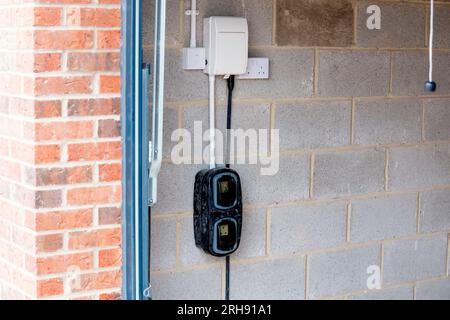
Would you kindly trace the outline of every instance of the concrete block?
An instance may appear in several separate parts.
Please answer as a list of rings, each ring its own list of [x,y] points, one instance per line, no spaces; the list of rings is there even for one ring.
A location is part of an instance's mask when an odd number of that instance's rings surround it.
[[[308,156],[303,155],[301,156],[286,156],[280,157],[279,172],[273,176],[265,176],[261,175],[261,165],[238,165],[233,167],[240,173],[243,192],[244,203],[264,203],[271,204],[283,202],[296,201],[309,198],[309,171],[310,162]]]
[[[176,260],[176,219],[152,219],[151,232],[151,258],[150,258],[152,270],[158,270],[172,268],[175,266]]]
[[[410,286],[406,286],[408,287],[391,288],[379,290],[375,290],[369,291],[363,294],[356,295],[350,298],[353,300],[386,300],[390,301],[409,300],[413,300],[413,288]]]
[[[364,47],[387,48],[419,48],[425,46],[425,10],[424,5],[408,3],[393,3],[382,1],[360,1],[358,5],[357,38],[357,47]],[[370,30],[367,26],[367,20],[372,14],[367,14],[367,8],[371,5],[376,5],[380,7],[381,11],[381,29]]]
[[[230,298],[236,300],[297,300],[304,299],[305,289],[305,263],[303,257],[291,257],[293,258],[284,259],[263,261],[250,264],[242,264],[232,265],[232,271],[230,289]]]
[[[374,192],[381,192],[384,188],[385,155],[383,150],[373,150],[356,151],[341,153],[331,154],[321,154],[317,155],[315,161],[314,184],[314,195],[318,198],[346,196]]]
[[[389,53],[384,51],[348,51],[324,50],[319,52],[318,92],[319,96],[343,97],[358,96],[382,96],[387,95],[389,86],[389,62],[390,60]]]
[[[448,125],[450,122],[450,99],[440,99],[438,100],[427,100],[425,103],[425,140],[450,140],[450,126]]]
[[[219,300],[222,298],[221,285],[221,270],[218,266],[206,269],[192,270],[158,275],[152,274],[152,288],[153,298],[156,300]]]
[[[380,266],[381,261],[380,252],[380,248],[377,244],[373,246],[354,248],[341,251],[325,253],[311,254],[309,264],[309,297],[312,299],[317,299],[325,297],[330,297],[355,291],[368,289],[367,282],[370,275],[366,272],[370,266]]]
[[[276,43],[281,46],[317,46],[340,47],[350,47],[353,42],[353,22],[354,11],[351,1],[345,0],[330,1],[324,0],[317,0],[313,2],[306,0],[277,0]]]
[[[342,203],[311,205],[294,207],[278,208],[273,208],[271,216],[271,252],[274,254],[291,254],[314,249],[319,249],[339,246],[345,243],[346,227],[346,205]]]
[[[423,238],[415,240],[401,240],[388,243],[384,247],[384,284],[391,284],[437,277],[445,274],[446,270],[447,248],[447,236],[438,235],[438,236]]]
[[[428,79],[428,53],[425,51],[421,52],[417,51],[402,51],[393,54],[393,68],[392,91],[393,95],[402,96],[408,96],[446,94],[450,93],[450,79],[448,76],[448,71],[450,68],[450,54],[445,52],[435,52],[434,57],[434,79],[438,86],[436,93],[427,93],[424,88],[425,83]]]
[[[425,145],[416,147],[406,148],[392,149],[389,158],[389,186],[390,190],[397,190],[414,188],[429,187],[450,184],[450,145],[444,144],[442,145]]]
[[[420,101],[411,99],[405,100],[400,100],[384,99],[373,101],[358,101],[356,106],[355,119],[355,135],[354,140],[356,144],[380,144],[403,143],[413,143],[421,141],[422,122],[422,106]]]
[[[333,102],[325,101],[323,102],[307,102],[300,104],[282,104],[276,107],[276,113],[275,128],[280,130],[280,145],[281,149],[308,149],[345,146],[350,143],[351,101],[343,101]]]
[[[445,279],[425,282],[417,284],[416,289],[416,300],[450,300],[450,279]]]
[[[379,240],[400,237],[416,233],[417,215],[417,194],[404,195],[385,197],[381,197],[364,200],[358,200],[352,201],[352,205],[350,234],[350,238],[352,242]]]
[[[442,191],[437,191],[422,193],[421,196],[421,206],[420,210],[421,218],[421,232],[432,232],[450,230],[450,190],[444,190]]]

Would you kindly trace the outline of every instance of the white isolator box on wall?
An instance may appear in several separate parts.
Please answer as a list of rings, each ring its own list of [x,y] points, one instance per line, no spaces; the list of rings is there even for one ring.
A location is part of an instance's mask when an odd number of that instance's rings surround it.
[[[246,18],[232,17],[210,17],[204,19],[204,43],[206,54],[206,66],[204,73],[212,75],[238,75],[246,73],[248,60],[248,24]]]

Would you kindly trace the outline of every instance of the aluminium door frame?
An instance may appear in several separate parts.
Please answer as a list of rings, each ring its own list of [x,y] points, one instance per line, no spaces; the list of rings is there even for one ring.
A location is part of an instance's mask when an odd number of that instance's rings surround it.
[[[149,141],[149,105],[150,65],[143,62],[142,33],[142,0],[122,0],[121,79],[122,162],[122,272],[122,298],[128,300],[151,300],[150,271],[150,207],[157,202],[157,179],[162,159],[163,109],[164,92],[165,34],[166,0],[155,0],[155,40],[153,82],[152,148]]]

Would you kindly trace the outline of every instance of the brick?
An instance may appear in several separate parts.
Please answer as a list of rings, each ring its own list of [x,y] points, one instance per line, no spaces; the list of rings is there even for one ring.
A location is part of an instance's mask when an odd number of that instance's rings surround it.
[[[380,1],[363,1],[358,4],[357,39],[357,46],[362,47],[391,48],[419,48],[425,46],[425,11],[423,5],[407,3],[392,3]],[[371,5],[376,5],[380,7],[381,11],[381,30],[370,30],[367,26],[367,20],[372,14],[367,14],[367,8]],[[403,14],[398,14],[400,12]]]
[[[413,287],[401,287],[399,288],[391,288],[379,290],[374,290],[367,292],[363,294],[356,295],[352,297],[351,296],[352,300],[387,300],[391,301],[408,300],[413,300]]]
[[[403,51],[393,53],[393,68],[392,91],[393,95],[402,96],[432,95],[432,93],[425,92],[424,85],[426,80],[428,80],[428,56],[427,52],[409,51]],[[438,85],[437,92],[439,94],[446,94],[450,93],[450,80],[446,71],[450,68],[450,64],[449,53],[441,52],[435,52],[434,57],[434,71],[433,76]]]
[[[107,207],[109,208],[99,208],[99,223],[100,225],[113,224],[120,224],[121,220],[121,208],[111,207]]]
[[[68,145],[69,161],[81,161],[104,160],[119,160],[121,157],[121,142],[99,142],[97,143],[90,143],[70,144]]]
[[[174,267],[176,262],[176,237],[174,236],[176,233],[177,223],[175,219],[153,219],[151,229],[151,244],[152,248],[150,261],[152,270],[166,269]],[[193,236],[190,242],[194,242]]]
[[[92,225],[93,220],[93,216],[92,209],[79,209],[81,210],[65,211],[56,211],[52,212],[40,213],[36,214],[35,219],[35,227],[36,231],[46,231],[59,230],[81,228],[88,227]]]
[[[34,90],[35,94],[39,96],[43,95],[60,94],[73,94],[92,93],[91,82],[91,77],[87,76],[76,76],[72,77],[36,77],[34,85]]]
[[[116,52],[100,52],[96,53],[86,52],[69,52],[67,65],[69,70],[74,71],[120,71],[120,53]]]
[[[64,293],[64,284],[62,279],[60,278],[53,278],[55,279],[39,280],[37,282],[37,297],[41,298],[46,297],[60,295]]]
[[[120,245],[121,241],[121,228],[113,228],[111,229],[102,229],[87,231],[73,232],[69,234],[69,249],[80,249],[98,247],[113,246]]]
[[[74,7],[68,9],[66,15],[67,25],[81,26],[102,27],[120,27],[120,9],[114,8],[82,8]]]
[[[120,30],[98,30],[97,33],[97,47],[100,49],[116,49],[120,48],[120,43],[121,37]]]
[[[389,189],[396,190],[429,187],[450,184],[450,145],[427,145],[408,148],[401,148],[391,150],[389,158]]]
[[[48,101],[36,101],[35,103],[34,110],[34,114],[36,118],[44,118],[59,117],[62,115],[61,106],[61,101],[50,100]]]
[[[100,93],[120,93],[120,76],[101,75],[99,80],[100,82],[99,86],[100,90]]]
[[[222,288],[221,287],[221,271],[219,267],[214,267],[206,269],[167,273],[158,275],[151,274],[151,279],[153,291],[153,299],[158,300],[183,300],[187,299],[192,300],[217,300],[221,299]],[[183,290],[179,290],[179,288],[184,288]]]
[[[271,212],[271,252],[274,254],[291,254],[302,253],[309,250],[337,247],[345,243],[346,227],[346,205],[343,203],[333,203],[335,204],[313,205],[299,206],[295,207],[273,208]]]
[[[118,120],[111,119],[108,119],[104,120],[99,120],[98,125],[98,136],[103,138],[104,137],[119,137],[121,136],[121,132],[120,121]]]
[[[250,264],[237,264],[232,266],[233,274],[231,281],[230,287],[234,289],[230,293],[230,298],[237,300],[245,299],[256,300],[297,300],[304,299],[305,287],[305,264],[304,257],[293,257],[286,259],[282,259],[263,261]]]
[[[433,237],[417,239],[418,240],[407,240],[397,241],[385,244],[384,249],[384,269],[383,276],[384,283],[389,284],[411,281],[441,276],[445,274],[446,270],[447,244],[447,236],[438,235]]]
[[[283,202],[298,201],[308,198],[309,194],[309,172],[310,162],[308,156],[284,156],[279,158],[279,170],[276,175],[270,176],[265,176],[261,175],[261,165],[237,165],[233,167],[240,173],[242,186],[245,191],[243,194],[243,200],[245,204],[258,203],[266,203],[271,204]]]
[[[383,96],[388,94],[390,76],[389,69],[389,64],[390,58],[388,53],[384,51],[351,51],[321,50],[319,54],[318,87],[318,96],[342,96],[346,97],[355,96]]]
[[[93,268],[93,257],[92,253],[79,253],[75,254],[58,255],[54,256],[44,257],[37,258],[37,275],[47,275],[52,274],[63,273],[67,272],[71,268],[76,267],[82,270],[87,270]]]
[[[35,146],[35,158],[36,164],[46,163],[59,162],[61,153],[61,149],[60,145],[39,145]]]
[[[69,100],[68,105],[68,116],[89,116],[112,115],[120,115],[120,98],[111,98],[109,99],[85,99]]]
[[[45,235],[37,236],[36,239],[36,252],[39,253],[48,252],[52,252],[60,250],[63,248],[63,234],[51,234],[49,235]]]
[[[319,198],[345,196],[369,193],[374,192],[381,192],[384,188],[385,172],[385,156],[383,150],[375,150],[356,151],[334,154],[321,154],[317,155],[315,161],[314,184],[314,195]]]
[[[62,202],[62,199],[61,190],[46,190],[42,191],[36,191],[34,195],[34,200],[35,198],[34,204],[36,208],[55,208],[60,206]]]
[[[114,292],[112,293],[104,293],[100,294],[99,299],[102,300],[122,300],[121,297],[121,293],[119,292]]]
[[[42,54],[34,54],[34,60],[33,71],[38,73],[41,72],[48,72],[57,71],[61,70],[61,54],[59,53],[44,53]]]
[[[93,47],[93,32],[85,30],[34,30],[34,48],[37,49],[59,50],[72,49],[88,49]]]
[[[71,189],[67,191],[67,203],[70,205],[86,205],[93,204],[91,205],[104,204],[115,203],[120,202],[121,198],[121,190],[120,186],[101,186],[99,187],[90,187]]]
[[[272,45],[272,28],[273,24],[272,19],[272,11],[273,5],[271,0],[246,1],[244,8],[240,0],[228,0],[228,3],[225,7],[220,0],[210,0],[208,1],[199,1],[197,7],[200,13],[198,17],[198,21],[202,21],[204,17],[215,16],[238,16],[247,18],[249,26],[249,42],[251,46],[262,45]],[[178,32],[178,25],[175,21],[167,26],[172,33]],[[197,38],[200,44],[203,40],[203,35],[202,28],[197,28]],[[190,24],[189,19],[185,19],[184,30],[190,30]],[[179,12],[176,4],[168,5],[169,9],[172,5],[172,12]],[[185,31],[185,44],[188,44],[189,33]],[[185,8],[190,8],[190,0],[185,0]],[[173,43],[175,39],[171,40],[169,32],[169,43]],[[153,33],[153,25],[148,30]],[[151,32],[147,38],[154,37]]]
[[[383,99],[385,100],[367,101],[358,101],[356,106],[355,117],[355,133],[354,140],[356,144],[368,144],[413,143],[421,141],[422,121],[422,106],[419,100],[401,100]]]
[[[93,126],[94,126],[92,121],[74,121],[70,122],[63,122],[41,123],[37,123],[35,126],[35,138],[37,141],[41,141],[73,139],[80,139],[93,137]]]
[[[276,44],[283,46],[317,46],[340,47],[348,47],[352,45],[354,29],[353,28],[354,12],[351,1],[343,0],[334,1],[320,0],[313,3],[307,0],[281,0],[277,2]]]
[[[351,102],[347,101],[341,102],[307,102],[300,104],[295,104],[281,105],[276,107],[276,113],[275,128],[280,129],[280,149],[308,149],[345,146],[350,143]]]
[[[122,250],[119,248],[115,249],[112,249],[100,250],[98,259],[99,259],[99,267],[120,267],[122,262],[121,260]]]
[[[310,256],[309,265],[309,298],[314,299],[329,297],[354,291],[367,289],[367,282],[369,275],[367,272],[368,268],[374,266],[380,266],[380,246],[372,246],[355,248],[334,252],[314,254]]]
[[[416,300],[450,300],[450,279],[444,279],[440,280],[433,281],[420,283],[416,285]]]
[[[37,8],[33,8],[34,12],[34,26],[55,26],[60,25],[61,21],[61,18],[62,8],[44,7],[35,7]]]
[[[48,168],[36,169],[32,172],[34,183],[39,186],[55,185],[68,184],[87,183],[92,181],[92,166],[79,166],[81,167],[57,168]]]
[[[420,210],[421,232],[430,232],[450,230],[450,190],[445,190],[443,191],[435,191],[431,192],[421,193],[421,206]]]
[[[108,182],[121,181],[121,164],[119,163],[115,163],[113,164],[103,164],[99,165],[99,180],[103,182]]]
[[[385,197],[380,197],[364,200],[358,200],[352,201],[352,206],[350,232],[350,239],[354,242],[389,239],[415,234],[417,221],[417,194],[404,195]]]
[[[121,286],[121,270],[115,271],[108,271],[100,272],[96,273],[84,274],[80,276],[80,284],[79,288],[74,288],[74,291],[78,292],[82,291],[86,291],[107,289],[116,288]]]
[[[427,100],[425,103],[425,117],[424,121],[425,123],[424,127],[425,127],[424,131],[426,140],[450,140],[450,129],[448,125],[450,121],[450,100]]]

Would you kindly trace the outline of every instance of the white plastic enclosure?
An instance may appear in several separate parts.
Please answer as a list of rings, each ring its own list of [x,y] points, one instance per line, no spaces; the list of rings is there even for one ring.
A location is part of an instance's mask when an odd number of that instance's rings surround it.
[[[246,73],[248,60],[248,24],[246,18],[232,17],[210,17],[204,19],[204,44],[206,52],[206,67],[203,72],[210,75],[237,75]]]

